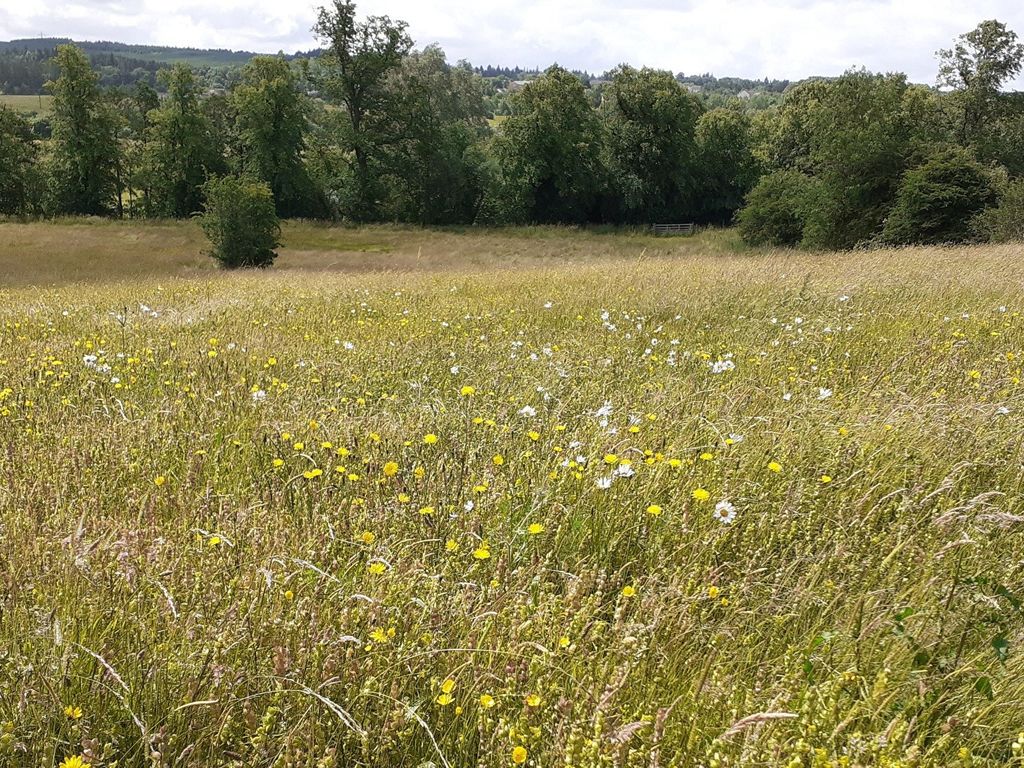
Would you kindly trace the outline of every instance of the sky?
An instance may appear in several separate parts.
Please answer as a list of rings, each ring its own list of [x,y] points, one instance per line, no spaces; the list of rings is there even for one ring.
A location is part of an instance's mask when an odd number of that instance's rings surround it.
[[[543,68],[552,63],[599,73],[624,62],[685,73],[794,80],[814,75],[837,75],[851,67],[864,66],[873,71],[903,71],[915,82],[934,83],[937,67],[934,53],[983,20],[996,17],[1024,36],[1024,3],[1019,0],[618,0],[521,0],[499,3],[464,0],[364,0],[358,4],[359,14],[384,14],[407,21],[418,48],[438,42],[451,60],[466,59],[473,63]],[[317,0],[0,0],[0,40],[41,36],[147,44],[238,49],[265,52],[306,50],[316,45],[310,31],[315,15]],[[1024,76],[1012,85],[1024,90]]]

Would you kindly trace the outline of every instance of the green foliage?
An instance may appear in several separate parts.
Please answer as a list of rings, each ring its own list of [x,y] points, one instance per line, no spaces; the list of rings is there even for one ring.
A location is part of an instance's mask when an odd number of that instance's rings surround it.
[[[308,148],[304,157],[304,164],[326,210],[326,215],[335,219],[351,217],[353,211],[359,210],[360,204],[351,153],[347,151],[338,137],[348,134],[348,117],[341,112],[320,103],[313,105],[307,138]]]
[[[500,168],[498,197],[514,216],[541,223],[580,223],[592,218],[604,178],[601,161],[602,143],[601,126],[597,116],[587,100],[585,90],[579,79],[563,68],[554,66],[514,96],[511,102],[513,113],[504,123],[494,147]]]
[[[744,241],[753,246],[796,246],[802,242],[808,209],[819,191],[818,186],[811,177],[794,170],[779,170],[763,177],[746,197],[746,205],[737,213],[737,222]]]
[[[849,249],[878,235],[903,175],[918,148],[915,142],[915,133],[924,121],[927,95],[907,84],[904,75],[875,75],[860,71],[849,73],[825,86],[821,101],[810,107],[807,122],[810,140],[809,165],[820,184],[818,196],[809,210],[804,240],[807,246],[824,249]]]
[[[695,136],[699,161],[697,204],[700,219],[720,223],[728,223],[732,221],[737,210],[742,207],[745,197],[757,182],[761,172],[761,166],[754,154],[753,128],[750,119],[746,114],[727,109],[718,108],[702,115],[697,124]]]
[[[998,205],[984,211],[977,216],[974,222],[974,230],[983,239],[998,243],[1011,242],[1024,242],[1024,179],[1018,179],[1009,183],[1001,193]]]
[[[183,217],[201,211],[203,206],[202,186],[210,176],[223,169],[223,148],[216,145],[209,124],[202,110],[200,87],[192,70],[183,64],[160,73],[169,91],[159,108],[148,115],[151,123],[145,161],[150,211],[158,216]]]
[[[700,101],[683,88],[670,72],[621,66],[614,71],[611,83],[606,92],[601,111],[605,133],[606,166],[614,200],[609,212],[614,220],[632,223],[677,220],[691,208],[697,172],[695,134],[697,121],[703,110]]]
[[[991,173],[965,152],[953,150],[938,155],[919,167],[908,172],[901,183],[894,206],[885,224],[881,240],[893,245],[955,243],[973,239],[975,231],[972,227],[974,217],[995,201],[996,192]]]
[[[1007,104],[1004,110],[1006,114],[985,124],[981,129],[977,139],[972,146],[979,160],[984,163],[1003,166],[1012,177],[1024,176],[1024,102],[1018,93],[1018,98]]]
[[[5,106],[0,105],[0,214],[17,215],[29,212],[37,201],[35,200],[37,171],[37,152],[34,144],[30,125],[24,118]]]
[[[273,192],[278,214],[283,217],[322,215],[311,180],[302,159],[309,111],[309,98],[299,92],[297,76],[288,63],[280,57],[254,57],[242,70],[240,83],[231,92],[231,106],[236,118],[235,128],[241,170],[252,177],[267,182]]]
[[[110,106],[103,98],[98,86],[98,78],[85,55],[74,46],[59,46],[56,59],[60,74],[56,80],[47,84],[53,95],[52,134],[50,161],[50,209],[57,214],[103,215],[109,213],[117,203],[119,193],[117,176],[119,153],[116,136],[117,120]]]
[[[227,268],[253,267],[264,268],[271,266],[277,255],[275,250],[279,245],[280,225],[276,212],[272,193],[267,183],[229,176],[211,180],[205,184],[203,190],[206,196],[206,210],[201,219],[201,225],[211,244],[210,255]]]
[[[1019,42],[1016,34],[996,19],[982,22],[972,31],[960,37],[953,48],[939,52],[940,64],[939,83],[954,90],[948,101],[954,108],[954,131],[961,144],[968,145],[976,141],[986,125],[998,116],[1005,101],[1000,94],[1001,86],[1021,72],[1024,61],[1024,45]]]
[[[371,220],[379,217],[380,181],[372,169],[379,155],[380,139],[366,124],[386,108],[387,94],[385,83],[388,74],[400,66],[403,58],[413,47],[405,22],[393,21],[388,16],[372,16],[357,22],[355,3],[350,0],[334,0],[333,6],[320,8],[313,31],[326,48],[317,61],[313,77],[327,96],[343,106],[345,115],[344,132],[338,137],[345,150],[351,152],[354,159],[352,206],[346,213],[359,220]]]
[[[431,45],[423,51],[406,56],[400,66],[390,72],[385,83],[386,107],[371,118],[372,132],[381,139],[380,170],[384,195],[384,211],[387,218],[424,224],[454,224],[473,220],[482,192],[482,165],[484,161],[480,143],[488,132],[482,80],[466,66],[447,64],[443,50]]]
[[[908,86],[904,75],[877,75],[862,71],[851,71],[833,81],[815,81],[801,85],[789,92],[775,122],[765,127],[757,154],[774,167],[800,171],[815,178],[817,193],[803,212],[806,222],[802,240],[806,246],[824,249],[847,249],[877,236],[895,196],[902,174],[933,140],[936,104],[928,90]]]
[[[937,203],[920,189],[901,189],[906,176],[952,145],[969,149],[977,161],[1011,178],[1024,175],[1024,96],[1000,90],[1021,70],[1024,47],[1003,23],[987,20],[940,54],[942,91],[908,84],[905,76],[853,70],[836,79],[790,83],[680,76],[622,65],[603,80],[554,66],[544,74],[488,67],[486,81],[464,62],[452,65],[436,45],[414,53],[406,24],[381,15],[359,19],[352,0],[334,0],[318,14],[315,31],[324,53],[292,64],[283,57],[256,57],[234,75],[203,79],[181,66],[163,73],[166,100],[144,83],[134,91],[102,92],[83,52],[62,47],[55,63],[53,142],[36,156],[8,121],[3,152],[8,209],[26,210],[25,179],[39,178],[36,166],[48,168],[47,210],[57,213],[121,213],[184,217],[203,209],[202,184],[229,171],[268,183],[280,217],[340,217],[352,221],[400,221],[428,225],[539,223],[637,224],[658,221],[730,222],[763,174],[790,170],[798,175],[776,177],[751,198],[759,209],[746,214],[748,239],[802,244],[817,249],[844,249],[880,242],[899,193],[901,207],[884,236],[898,240],[966,235],[941,229],[920,236],[916,217]],[[767,201],[762,191],[778,187],[788,194]],[[33,127],[36,139],[49,135],[48,123]],[[814,196],[794,194],[799,185],[814,187]],[[686,89],[703,87],[700,98]]]

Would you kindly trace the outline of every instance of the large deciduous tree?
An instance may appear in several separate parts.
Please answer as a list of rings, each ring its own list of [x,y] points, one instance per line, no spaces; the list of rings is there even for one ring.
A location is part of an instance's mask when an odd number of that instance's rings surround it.
[[[254,57],[242,70],[241,81],[233,90],[231,100],[236,120],[235,129],[240,168],[243,173],[267,183],[272,190],[278,215],[284,217],[308,216],[313,217],[321,214],[321,206],[317,205],[312,184],[303,162],[309,109],[308,98],[299,91],[296,74],[282,57]]]
[[[481,193],[482,138],[488,133],[482,81],[467,65],[449,65],[441,48],[430,46],[423,51],[409,55],[386,79],[387,108],[371,122],[382,143],[382,168],[387,215],[391,218],[425,224],[452,224],[473,220]]]
[[[56,62],[60,75],[47,85],[54,97],[52,119],[52,149],[50,157],[50,206],[54,213],[70,214],[103,215],[120,206],[118,191],[118,161],[117,120],[115,114],[100,92],[97,75],[92,69],[86,55],[74,45],[62,45],[57,48]]]
[[[974,30],[961,36],[952,48],[938,51],[940,61],[939,84],[953,89],[947,101],[952,106],[955,134],[960,143],[966,146],[978,140],[986,125],[1001,116],[1004,101],[1000,92],[1003,85],[1021,72],[1024,65],[1024,45],[1018,41],[1018,36],[997,20],[982,21]]]
[[[604,181],[601,161],[602,145],[601,125],[595,112],[588,101],[581,80],[563,68],[554,66],[511,98],[512,113],[502,125],[500,134],[494,146],[500,168],[500,175],[495,187],[501,210],[494,217],[499,220],[547,223],[581,223],[593,218]]]
[[[615,70],[603,101],[602,112],[606,134],[605,144],[609,179],[615,194],[614,219],[635,223],[688,218],[693,209],[697,172],[695,131],[698,119],[703,111],[700,101],[690,94],[669,72],[623,66]]]
[[[702,220],[720,224],[730,224],[737,210],[742,207],[745,197],[758,181],[761,169],[753,150],[753,133],[750,118],[745,114],[729,109],[718,108],[703,114],[698,121],[695,136],[699,162],[698,188],[696,198],[696,212]]]
[[[788,158],[784,166],[809,173],[817,180],[819,193],[806,213],[805,245],[818,248],[847,249],[878,236],[903,174],[915,161],[921,146],[920,133],[928,124],[929,96],[925,90],[909,86],[904,75],[878,75],[863,71],[851,71],[832,82],[808,84],[809,95],[796,88],[792,106],[788,97],[782,111],[784,122],[791,108],[797,112],[786,124],[787,130],[774,138],[785,149],[774,154]]]
[[[379,139],[367,124],[384,108],[387,98],[385,83],[388,74],[399,67],[404,56],[411,50],[412,42],[404,22],[391,20],[388,16],[371,16],[362,21],[356,19],[356,4],[350,0],[335,0],[332,6],[320,8],[313,31],[326,48],[319,58],[314,76],[325,96],[344,107],[346,118],[345,131],[341,139],[343,146],[352,153],[354,160],[352,179],[355,189],[349,197],[351,208],[347,213],[357,219],[374,219],[380,216],[380,194],[375,167],[379,157]]]
[[[185,65],[177,65],[160,73],[168,91],[159,108],[150,114],[151,126],[146,151],[146,173],[149,179],[150,207],[152,213],[159,216],[182,217],[201,211],[203,206],[203,186],[209,177],[222,170],[223,162],[222,150],[213,140],[209,124],[202,110],[200,86],[193,71]]]

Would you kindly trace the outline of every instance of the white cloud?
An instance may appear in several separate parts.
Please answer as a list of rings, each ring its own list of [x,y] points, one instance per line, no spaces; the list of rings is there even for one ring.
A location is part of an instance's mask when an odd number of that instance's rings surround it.
[[[554,62],[599,72],[624,62],[692,73],[797,79],[815,74],[834,75],[856,65],[878,71],[906,71],[917,82],[933,82],[936,70],[934,53],[981,20],[997,17],[1024,36],[1024,5],[1017,0],[852,0],[618,0],[545,2],[526,0],[504,4],[481,3],[477,0],[364,0],[359,7],[362,13],[387,14],[407,21],[419,46],[438,41],[452,59],[465,58],[477,64],[544,66]],[[310,32],[317,0],[283,3],[278,0],[61,0],[0,0],[0,38],[44,35],[200,47],[239,48],[268,52],[310,48],[314,43]]]

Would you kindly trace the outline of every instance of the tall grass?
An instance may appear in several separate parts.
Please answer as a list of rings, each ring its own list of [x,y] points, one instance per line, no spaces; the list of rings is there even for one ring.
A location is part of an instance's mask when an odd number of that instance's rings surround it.
[[[207,273],[119,280],[98,252],[90,282],[0,291],[0,764],[50,767],[75,756],[94,766],[685,766],[1019,766],[1024,707],[1021,469],[1021,271],[1014,248],[934,249],[864,254],[652,255],[619,242],[622,251],[555,264],[542,238],[513,270],[476,260],[487,236],[422,235],[427,251],[446,238],[470,250],[445,257],[461,271]],[[408,253],[413,236],[370,230],[349,235]],[[496,233],[494,251],[518,248]]]

